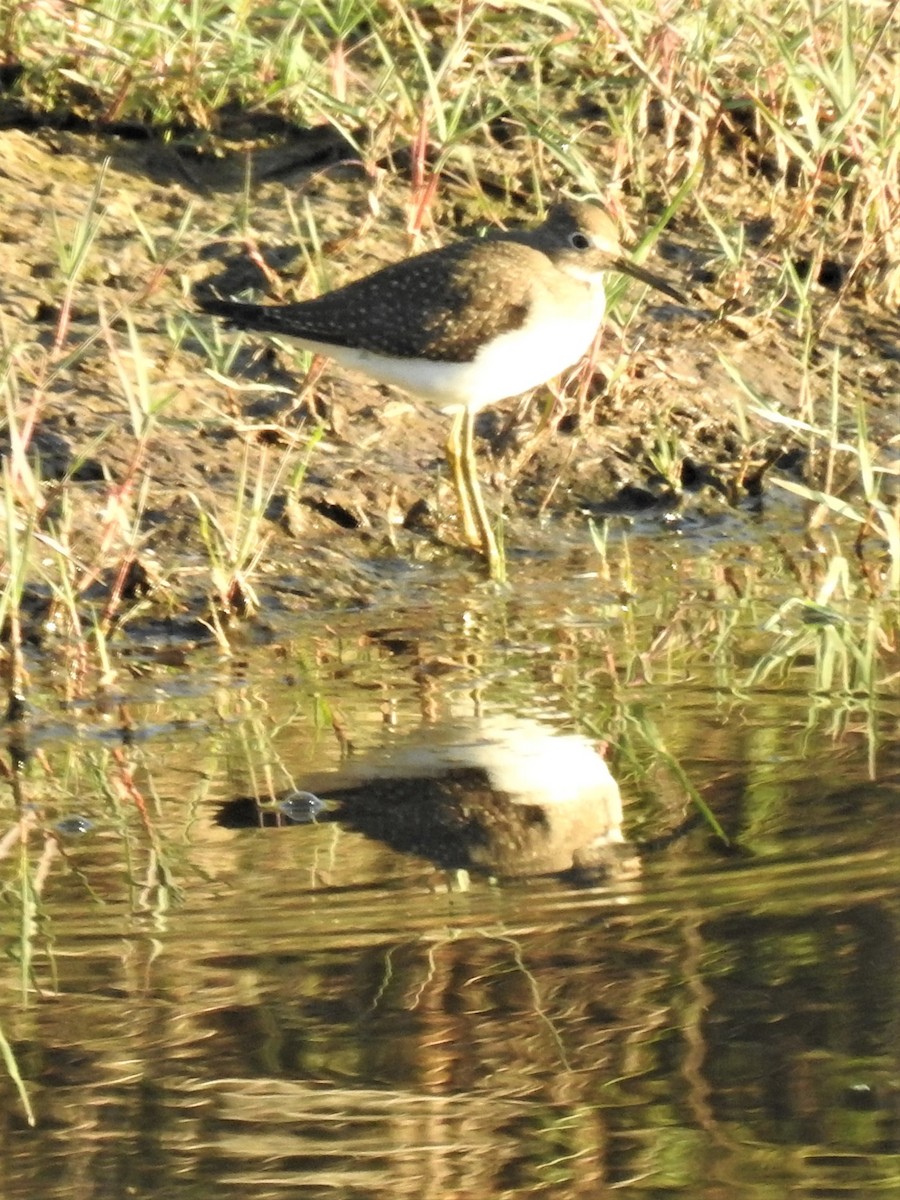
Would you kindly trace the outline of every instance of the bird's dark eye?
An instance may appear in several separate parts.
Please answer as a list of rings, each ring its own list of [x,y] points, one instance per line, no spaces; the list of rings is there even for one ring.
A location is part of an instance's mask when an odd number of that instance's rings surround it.
[[[569,240],[573,248],[580,250],[584,250],[590,247],[590,239],[584,233],[576,231],[571,234]]]

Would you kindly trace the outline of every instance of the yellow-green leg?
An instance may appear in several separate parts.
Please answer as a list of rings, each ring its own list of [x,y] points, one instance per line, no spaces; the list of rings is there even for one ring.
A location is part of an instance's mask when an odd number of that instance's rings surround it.
[[[505,578],[504,565],[483,499],[478,480],[474,450],[474,413],[464,407],[454,414],[446,448],[447,456],[459,504],[464,534],[468,544],[479,550],[488,563],[491,578],[503,582]]]
[[[467,490],[470,512],[474,511],[480,550],[488,563],[491,578],[500,582],[505,581],[505,568],[483,499],[478,478],[474,449],[474,412],[467,408],[463,412],[461,427],[461,462],[462,476]]]
[[[446,446],[446,453],[459,506],[461,519],[465,538],[469,545],[481,550],[482,544],[479,527],[474,515],[462,460],[463,456],[462,437],[466,410],[461,408],[454,413]]]

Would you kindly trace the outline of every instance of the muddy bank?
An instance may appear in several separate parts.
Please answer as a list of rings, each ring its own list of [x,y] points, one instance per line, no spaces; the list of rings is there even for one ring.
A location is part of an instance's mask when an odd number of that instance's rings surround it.
[[[364,602],[395,561],[421,562],[461,554],[444,454],[447,418],[404,396],[330,367],[308,384],[305,363],[262,338],[239,338],[197,313],[191,297],[199,283],[230,294],[253,286],[272,297],[314,294],[288,210],[312,213],[328,264],[324,285],[333,286],[408,253],[402,182],[383,186],[374,219],[366,180],[352,162],[322,168],[321,131],[305,146],[296,133],[257,156],[250,212],[240,230],[246,151],[194,156],[155,143],[94,134],[9,128],[0,134],[4,198],[0,221],[5,270],[0,289],[5,341],[17,384],[18,412],[36,415],[27,457],[40,477],[45,531],[65,530],[71,552],[89,562],[133,553],[168,585],[168,604],[209,593],[210,516],[233,549],[248,530],[248,512],[263,498],[264,515],[249,530],[262,555],[252,566],[256,591],[279,592],[300,606],[322,599]],[[900,382],[900,321],[859,295],[812,289],[821,338],[805,346],[797,313],[770,304],[777,262],[761,246],[756,275],[738,295],[701,230],[684,218],[669,228],[650,261],[691,297],[688,309],[632,288],[605,329],[592,375],[573,382],[561,399],[544,389],[529,402],[514,399],[479,417],[477,451],[489,504],[507,513],[506,545],[512,553],[590,552],[586,516],[625,512],[668,523],[674,511],[690,519],[765,504],[772,468],[801,480],[810,469],[808,436],[756,416],[734,372],[783,414],[828,423],[838,354],[838,433],[854,440],[857,400],[865,402],[871,438],[889,455]],[[78,238],[106,158],[93,239],[66,309],[65,247]],[[437,218],[445,241],[453,236],[450,204]],[[837,457],[835,492],[851,486]],[[736,220],[747,209],[748,196],[735,192]],[[108,585],[109,570],[102,564],[93,587]],[[523,212],[505,214],[510,221],[534,219]]]

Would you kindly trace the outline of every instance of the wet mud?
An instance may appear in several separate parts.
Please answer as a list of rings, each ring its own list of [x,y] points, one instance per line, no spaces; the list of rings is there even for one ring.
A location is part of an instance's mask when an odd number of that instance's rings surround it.
[[[231,295],[255,286],[261,297],[287,299],[315,293],[288,210],[314,212],[331,287],[408,253],[402,180],[384,187],[374,219],[361,170],[325,131],[271,130],[264,147],[208,154],[147,139],[74,130],[5,128],[0,134],[3,333],[24,404],[40,393],[29,453],[44,486],[49,516],[64,511],[77,549],[92,561],[110,491],[141,527],[137,555],[148,591],[158,576],[176,580],[178,600],[207,593],[198,512],[213,513],[226,532],[255,481],[269,489],[256,588],[290,607],[328,602],[365,603],[378,588],[391,587],[395,564],[447,560],[479,567],[459,541],[444,452],[448,418],[405,396],[328,366],[310,382],[306,363],[263,338],[245,338],[232,356],[234,337],[198,312],[192,300],[199,286]],[[652,265],[691,296],[686,308],[632,288],[606,325],[594,364],[561,394],[543,389],[480,414],[476,449],[490,507],[505,511],[508,554],[589,553],[588,517],[635,513],[666,528],[672,520],[713,520],[738,508],[764,512],[773,468],[801,480],[810,468],[808,438],[759,416],[733,376],[738,372],[765,401],[790,416],[830,410],[836,353],[841,394],[840,431],[852,438],[857,400],[864,400],[876,453],[890,456],[900,375],[900,321],[857,290],[836,291],[833,273],[813,289],[823,332],[807,357],[789,304],[774,310],[750,299],[771,293],[777,258],[760,249],[757,274],[740,303],[717,288],[715,249],[688,218],[674,221],[657,246]],[[59,249],[79,228],[106,160],[94,242],[72,296],[71,319],[62,345],[54,345],[65,301]],[[142,450],[126,395],[139,370],[145,372],[155,420]],[[449,208],[433,214],[445,241],[478,225]],[[253,177],[243,232],[239,221],[248,169]],[[525,211],[505,214],[510,222],[535,219]],[[738,193],[736,220],[747,196]]]

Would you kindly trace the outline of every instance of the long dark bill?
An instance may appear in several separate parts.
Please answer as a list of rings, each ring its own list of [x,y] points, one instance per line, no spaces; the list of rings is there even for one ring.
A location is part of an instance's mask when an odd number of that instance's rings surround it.
[[[612,264],[613,269],[619,272],[630,276],[652,287],[684,305],[688,303],[687,298],[664,280],[627,259],[620,257]]]

